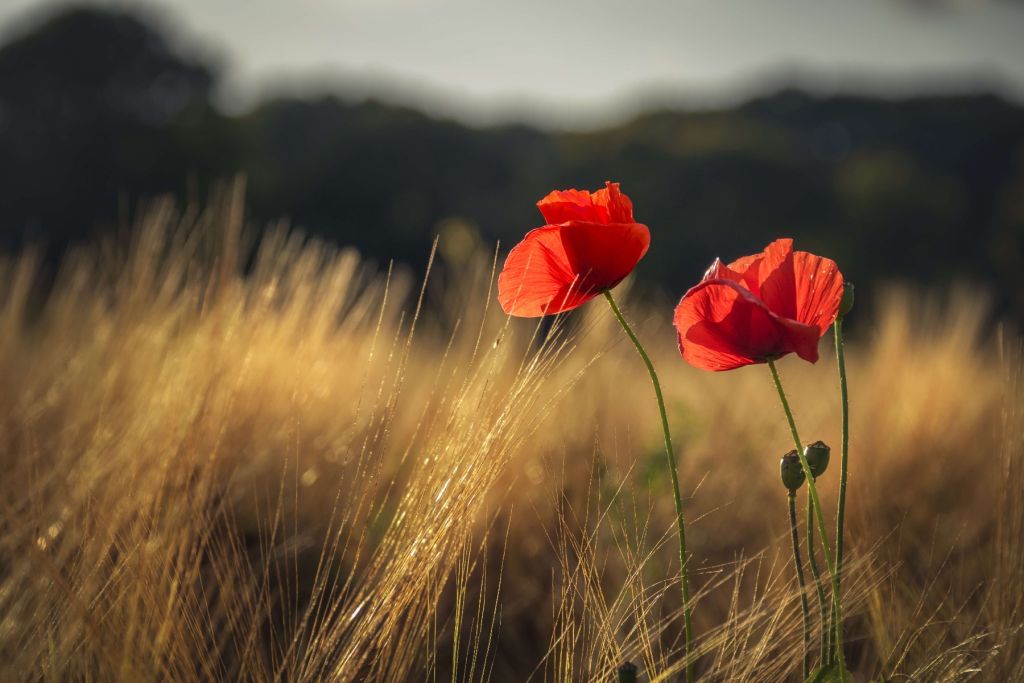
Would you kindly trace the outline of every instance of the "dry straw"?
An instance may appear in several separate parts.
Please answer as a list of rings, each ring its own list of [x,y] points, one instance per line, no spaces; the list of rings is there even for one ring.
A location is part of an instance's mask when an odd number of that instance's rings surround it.
[[[422,290],[404,272],[374,266],[281,227],[247,239],[240,188],[233,188],[200,212],[157,202],[140,214],[130,242],[78,249],[52,272],[31,252],[3,259],[0,269],[0,680],[316,681],[321,680],[613,680],[623,660],[638,664],[640,680],[669,681],[678,675],[682,640],[672,504],[666,497],[658,424],[649,411],[650,386],[608,311],[595,306],[550,327],[513,327],[491,304],[495,260],[441,247]],[[862,678],[1001,681],[1022,679],[1022,434],[1017,340],[1006,332],[1001,351],[983,337],[977,299],[962,296],[940,301],[893,294],[872,324],[865,320],[847,350],[851,384],[850,487],[843,580],[848,663]],[[687,454],[680,481],[702,483],[685,491],[691,538],[699,680],[782,681],[799,677],[804,636],[785,520],[764,512],[778,507],[777,458],[788,438],[760,372],[710,379],[671,360],[677,351],[668,343],[649,350],[659,363],[677,441]],[[794,365],[785,369],[803,435],[837,444],[838,396],[803,399],[819,378]],[[644,339],[672,339],[667,322],[632,307]],[[835,505],[836,481],[819,484],[824,507]]]

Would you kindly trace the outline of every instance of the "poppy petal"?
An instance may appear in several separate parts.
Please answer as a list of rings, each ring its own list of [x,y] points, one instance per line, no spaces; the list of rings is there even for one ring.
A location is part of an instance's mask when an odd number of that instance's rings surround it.
[[[843,279],[836,263],[832,260],[803,251],[792,251],[792,239],[779,239],[768,245],[758,266],[758,288],[755,294],[777,315],[817,327],[821,334],[825,333],[836,317],[843,290]]]
[[[594,223],[633,223],[632,203],[629,198],[621,192],[619,183],[607,181],[605,188],[592,193],[588,191],[575,189],[552,192],[536,203],[547,224],[559,224],[571,221],[578,221]]]
[[[755,296],[760,296],[760,266],[765,257],[764,252],[742,257],[728,264],[726,270],[736,274],[736,277],[728,277],[741,283]]]
[[[650,242],[650,234],[646,225],[635,223],[623,223],[601,224],[578,222],[570,222],[559,227],[563,246],[573,273],[581,277],[584,289],[607,289],[615,286],[631,272],[648,250]]]
[[[793,254],[794,273],[796,282],[796,320],[808,325],[816,326],[822,336],[837,318],[844,289],[844,279],[835,261],[806,252],[798,251]]]
[[[597,223],[609,223],[608,209],[603,206],[595,206],[590,191],[572,189],[561,191],[553,191],[539,201],[537,205],[547,224],[555,225],[576,220]]]
[[[620,184],[606,181],[606,187],[592,194],[594,204],[605,209],[610,223],[630,223],[634,222],[632,202],[628,197],[620,191]]]
[[[705,272],[701,280],[701,282],[714,279],[728,279],[739,283],[743,283],[743,275],[742,271],[738,272],[732,268],[732,263],[728,266],[722,263],[721,259],[717,258]]]
[[[740,274],[741,276],[746,274],[749,269],[757,264],[764,256],[763,252],[756,254],[745,256],[735,260],[728,265],[728,268]]]
[[[796,319],[795,294],[795,285],[792,254],[792,239],[786,238],[776,240],[769,244],[759,256],[751,261],[745,273],[744,281],[748,288],[776,314],[791,319]]]
[[[507,314],[522,317],[539,317],[572,309],[596,296],[597,292],[586,292],[581,290],[579,278],[573,271],[562,242],[560,226],[546,226],[531,231],[509,254],[498,278],[498,299],[502,308]]]
[[[779,317],[743,286],[729,279],[713,279],[699,284],[686,293],[677,307],[674,318],[681,354],[690,364],[703,369],[721,371],[761,362],[792,352],[811,362],[816,362],[818,355],[817,347],[820,336],[818,328]]]

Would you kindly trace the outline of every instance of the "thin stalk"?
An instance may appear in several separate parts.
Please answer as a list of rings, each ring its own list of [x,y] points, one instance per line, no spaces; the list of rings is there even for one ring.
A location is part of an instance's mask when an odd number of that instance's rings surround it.
[[[810,498],[808,496],[807,515],[807,548],[810,567],[816,591],[821,628],[819,657],[822,665],[831,662],[829,651],[831,642],[829,624],[829,612],[826,606],[826,599],[814,548],[814,540],[815,536],[813,522],[813,511]]]
[[[843,651],[841,598],[837,581],[834,560],[828,541],[824,518],[814,479],[810,470],[793,416],[774,361],[769,359],[767,362],[789,424],[797,453],[808,484],[808,491],[821,539],[821,543],[833,590],[833,605],[836,615],[835,626],[837,659],[842,673],[846,671]]]
[[[799,543],[795,497],[795,490],[788,490],[788,506],[796,572],[799,585],[803,619],[804,639],[804,654],[801,680],[806,681],[810,670],[810,636],[811,632],[810,613]]]
[[[845,363],[844,342],[842,327],[843,316],[838,316],[833,325],[836,354],[841,400],[842,423],[841,440],[841,462],[839,492],[836,521],[836,591],[841,585],[842,573],[844,558],[844,532],[846,495],[848,471],[849,422],[848,389]],[[833,659],[834,653],[830,644],[829,659]],[[836,619],[835,608],[833,607],[832,619],[834,624]]]
[[[647,368],[656,396],[662,424],[665,448],[673,489],[679,544],[679,554],[681,566],[681,586],[685,633],[686,679],[687,683],[693,683],[693,633],[688,576],[688,564],[683,507],[676,462],[673,449],[663,394],[656,372],[648,355],[631,327],[623,316],[610,291],[605,289],[604,295],[620,325],[632,342]]]

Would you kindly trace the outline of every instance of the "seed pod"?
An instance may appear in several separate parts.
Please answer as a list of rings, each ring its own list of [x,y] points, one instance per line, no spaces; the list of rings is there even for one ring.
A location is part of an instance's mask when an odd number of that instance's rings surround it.
[[[805,447],[804,454],[807,461],[813,477],[816,479],[822,475],[827,469],[830,458],[830,447],[822,441],[819,440]]]
[[[838,309],[838,316],[843,317],[849,313],[853,308],[855,296],[855,289],[853,283],[849,282],[844,282],[843,294]]]
[[[801,487],[806,479],[797,452],[793,450],[783,456],[780,463],[780,472],[783,485],[790,491],[795,491]]]

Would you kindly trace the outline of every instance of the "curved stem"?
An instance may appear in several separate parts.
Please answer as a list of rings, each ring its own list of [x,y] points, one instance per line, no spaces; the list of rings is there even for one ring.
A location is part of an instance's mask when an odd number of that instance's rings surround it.
[[[609,290],[605,290],[604,295],[619,323],[632,342],[647,368],[656,396],[661,419],[665,447],[673,489],[679,544],[679,554],[681,566],[681,585],[685,632],[686,678],[687,683],[693,683],[693,663],[692,659],[693,641],[692,618],[688,577],[688,558],[686,548],[685,525],[677,468],[670,433],[667,415],[661,386],[651,360],[631,327],[623,316]]]
[[[844,533],[846,494],[848,471],[849,419],[847,376],[845,364],[844,341],[842,328],[843,316],[838,316],[833,326],[841,399],[842,424],[841,439],[841,463],[839,492],[836,521],[836,587],[841,586],[842,573],[844,557]],[[835,607],[831,619],[836,620]],[[830,652],[830,660],[834,653]]]
[[[795,566],[799,587],[803,618],[804,636],[804,653],[802,675],[801,680],[807,680],[810,669],[810,614],[799,544],[798,530],[795,499],[795,490],[789,490],[788,495],[788,505]]]
[[[833,590],[833,607],[836,613],[835,629],[836,637],[836,656],[842,672],[846,672],[843,650],[842,627],[842,611],[840,594],[836,576],[835,565],[828,539],[822,510],[814,479],[810,470],[791,410],[776,367],[772,359],[767,362],[789,424],[797,453],[808,484],[808,491],[821,539],[821,543]]]
[[[807,514],[807,547],[809,562],[816,592],[821,627],[819,656],[822,666],[830,661],[829,649],[831,641],[829,634],[829,612],[826,606],[826,599],[814,548],[814,541],[813,510],[810,497],[808,497]]]

